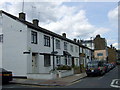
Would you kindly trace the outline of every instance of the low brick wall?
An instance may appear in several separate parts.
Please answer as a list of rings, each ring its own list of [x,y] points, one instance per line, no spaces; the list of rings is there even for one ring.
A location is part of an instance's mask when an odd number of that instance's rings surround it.
[[[30,79],[47,79],[45,80],[51,79],[55,79],[57,77],[56,74],[52,73],[33,73],[35,74],[30,73],[32,74],[27,74],[27,78]]]
[[[59,76],[58,75],[59,78],[69,76],[74,74],[74,70],[73,69],[71,70],[58,70],[58,74]]]

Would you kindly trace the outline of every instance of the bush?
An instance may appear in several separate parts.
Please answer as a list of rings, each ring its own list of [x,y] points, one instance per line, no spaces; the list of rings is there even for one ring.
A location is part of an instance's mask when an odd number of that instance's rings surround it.
[[[59,66],[58,66],[57,70],[71,70],[72,68],[70,66],[66,65],[61,65]]]
[[[80,66],[74,66],[74,69],[80,69]]]

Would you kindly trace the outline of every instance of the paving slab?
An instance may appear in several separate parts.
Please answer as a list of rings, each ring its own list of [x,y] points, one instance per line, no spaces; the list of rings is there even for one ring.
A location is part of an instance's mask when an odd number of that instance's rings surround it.
[[[74,74],[74,75],[61,78],[59,78],[51,80],[37,79],[26,79],[16,78],[17,79],[14,78],[12,82],[11,80],[11,83],[22,84],[29,85],[33,85],[46,86],[65,86],[71,83],[81,79],[87,76],[86,73],[82,73],[80,74]]]

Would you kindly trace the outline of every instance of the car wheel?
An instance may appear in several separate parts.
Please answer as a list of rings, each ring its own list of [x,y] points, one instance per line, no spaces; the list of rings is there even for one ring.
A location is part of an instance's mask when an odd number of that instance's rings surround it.
[[[103,75],[102,71],[100,71],[99,76],[102,76]]]
[[[91,74],[87,74],[88,78],[90,75]]]

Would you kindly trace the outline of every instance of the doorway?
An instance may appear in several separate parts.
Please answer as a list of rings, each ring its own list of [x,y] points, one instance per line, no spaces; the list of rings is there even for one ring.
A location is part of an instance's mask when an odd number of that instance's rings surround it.
[[[32,73],[38,73],[38,62],[37,64],[38,60],[38,54],[36,53],[32,53]]]
[[[76,66],[75,65],[74,61],[74,57],[72,57],[72,67]]]

